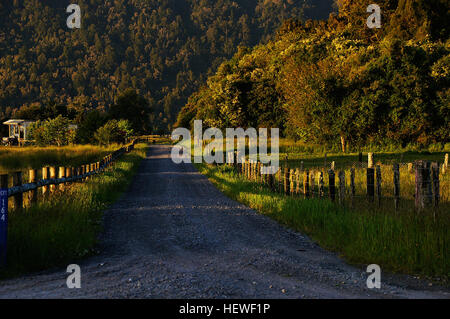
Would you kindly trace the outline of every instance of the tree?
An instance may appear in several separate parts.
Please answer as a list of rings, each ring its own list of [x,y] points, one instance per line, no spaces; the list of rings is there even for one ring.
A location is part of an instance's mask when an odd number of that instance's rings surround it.
[[[55,145],[59,147],[65,145],[72,144],[74,141],[74,134],[69,128],[70,120],[61,116],[56,117],[58,118],[42,121],[38,121],[32,124],[30,128],[30,134],[31,138],[35,140],[36,144],[40,146],[44,146]]]
[[[150,118],[151,113],[152,109],[150,108],[149,103],[145,98],[141,96],[133,89],[128,89],[120,95],[116,103],[110,108],[109,113],[112,119],[121,120],[128,120],[130,124],[134,131],[138,134],[143,134],[149,132],[151,127]]]
[[[100,145],[109,145],[113,143],[118,143],[122,144],[126,143],[127,139],[133,135],[133,131],[130,124],[127,120],[119,120],[121,121],[114,120],[110,120],[103,126],[98,129],[94,135],[96,139]]]

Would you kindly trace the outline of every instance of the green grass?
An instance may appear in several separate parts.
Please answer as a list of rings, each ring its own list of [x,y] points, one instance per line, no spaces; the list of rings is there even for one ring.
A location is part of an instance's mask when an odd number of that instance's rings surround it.
[[[0,147],[0,173],[3,174],[16,171],[31,169],[37,169],[48,166],[53,166],[76,167],[85,164],[96,162],[112,152],[120,148],[117,144],[108,147],[104,147],[88,145],[82,146],[48,147],[26,147],[22,148],[14,147]]]
[[[292,197],[272,192],[265,186],[245,180],[229,166],[211,166],[202,164],[197,166],[201,173],[205,174],[217,187],[230,197],[298,231],[305,233],[324,248],[338,252],[349,262],[357,264],[380,264],[384,270],[389,271],[423,275],[448,282],[450,271],[450,262],[449,235],[450,217],[445,210],[448,206],[434,214],[427,212],[418,215],[409,209],[394,213],[386,209],[386,205],[392,206],[391,202],[379,208],[375,205],[368,205],[362,198],[352,208],[340,206],[326,199],[303,199],[299,197]]]
[[[10,277],[29,272],[43,270],[55,266],[66,265],[94,253],[98,235],[101,228],[102,212],[119,197],[127,188],[138,168],[140,162],[145,156],[146,144],[139,144],[133,152],[125,155],[115,164],[114,168],[92,178],[87,182],[73,184],[64,191],[42,199],[35,206],[18,211],[11,211],[9,215],[8,248],[8,260],[7,267],[0,272],[0,278]]]

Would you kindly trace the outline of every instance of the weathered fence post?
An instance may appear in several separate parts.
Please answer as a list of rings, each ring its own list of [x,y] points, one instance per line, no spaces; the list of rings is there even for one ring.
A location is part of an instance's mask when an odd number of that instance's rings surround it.
[[[13,196],[14,200],[14,205],[15,209],[22,209],[23,207],[23,193],[19,192]],[[22,172],[18,171],[13,173],[13,185],[14,187],[18,186],[22,186]]]
[[[336,189],[335,184],[335,173],[333,170],[329,170],[328,172],[329,178],[329,195],[331,200],[334,201],[335,201],[335,193]]]
[[[67,178],[71,178],[72,176],[72,169],[71,167],[67,167],[66,170],[65,177]],[[66,185],[68,185],[71,183],[67,182],[66,181]]]
[[[310,189],[311,197],[315,197],[315,175],[313,170],[310,174]]]
[[[295,173],[294,169],[291,169],[290,172],[289,176],[290,186],[290,195],[294,195],[295,193]]]
[[[439,174],[440,176],[439,167],[439,163],[435,162],[432,165],[432,174],[433,192],[434,202],[434,206],[437,207],[439,206],[440,198],[440,185]]]
[[[331,170],[335,171],[336,167],[336,162],[334,161],[332,161],[331,166]]]
[[[374,168],[374,153],[368,153],[368,168]]]
[[[344,204],[345,190],[345,172],[344,170],[340,170],[338,175],[339,179],[339,202],[342,206]]]
[[[289,183],[290,181],[290,173],[289,168],[285,166],[284,169],[284,177],[283,181],[284,189],[284,194],[289,195],[290,187]]]
[[[50,167],[49,169],[50,175],[50,179],[56,179],[56,168],[54,167]],[[55,184],[51,184],[50,187],[50,191],[53,192],[54,192],[56,188]]]
[[[8,175],[3,173],[0,177],[0,267],[6,266],[7,249],[8,215]]]
[[[258,178],[257,182],[263,184],[265,183],[265,179],[264,181],[265,176],[263,175],[262,174],[262,163],[258,161],[257,168],[257,174]]]
[[[64,167],[59,167],[59,171],[58,178],[61,179],[67,177],[65,176],[66,172],[66,168]],[[60,183],[58,188],[59,188],[60,191],[63,191],[65,189],[64,184],[65,183]]]
[[[382,166],[378,165],[376,167],[376,186],[378,203],[379,207],[381,205],[382,191],[382,182],[381,167]]]
[[[356,193],[355,184],[355,169],[353,166],[350,171],[350,179],[351,197],[351,205],[353,206],[354,201]]]
[[[413,173],[413,163],[408,163],[407,167],[409,168],[407,168],[409,173]]]
[[[375,172],[374,168],[367,168],[367,195],[370,202],[373,202],[374,200],[375,186]]]
[[[274,179],[273,179],[274,177],[272,173],[273,172],[269,172],[269,174],[267,174],[267,183],[269,187],[269,189],[273,191],[274,189]]]
[[[88,164],[84,165],[85,169],[85,174],[89,174],[90,172],[90,166],[91,165]],[[89,180],[89,179],[88,175],[85,179],[85,180]]]
[[[42,170],[42,178],[43,180],[47,180],[49,177],[49,167],[43,167]],[[48,188],[49,190],[48,186],[43,186],[42,189],[42,194],[45,195],[48,193]]]
[[[36,202],[37,200],[37,188],[29,192],[28,197],[28,199],[31,204]],[[37,179],[36,177],[37,175],[37,170],[33,169],[30,169],[29,172],[29,183],[36,183]]]
[[[296,168],[295,172],[296,184],[296,188],[295,192],[297,196],[300,195],[300,173],[301,175],[300,170],[299,168]]]
[[[303,188],[304,196],[305,198],[309,198],[310,194],[309,174],[309,170],[305,170],[304,172],[303,179]]]
[[[394,200],[395,208],[397,211],[399,207],[400,195],[400,168],[399,164],[395,163],[393,166],[394,178]]]
[[[318,174],[319,190],[319,197],[324,197],[324,176],[323,172],[319,172]]]
[[[415,192],[415,201],[416,207],[419,211],[430,205],[430,203],[432,200],[431,189],[430,166],[430,162],[424,161],[417,161],[416,164],[415,181],[416,179]]]
[[[448,168],[449,158],[449,154],[445,154],[444,161],[444,165],[446,171]]]
[[[282,193],[283,189],[283,167],[280,166],[280,169],[278,171],[278,186],[277,184],[278,188],[277,191],[280,193]]]

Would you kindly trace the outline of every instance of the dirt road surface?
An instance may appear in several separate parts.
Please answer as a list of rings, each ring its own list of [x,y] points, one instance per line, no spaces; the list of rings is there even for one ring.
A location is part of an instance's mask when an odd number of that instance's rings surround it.
[[[305,236],[285,228],[274,221],[226,197],[220,192],[190,164],[176,165],[170,160],[170,146],[153,146],[150,150],[130,188],[105,214],[104,221],[105,230],[101,237],[100,254],[80,262],[82,289],[68,289],[66,283],[67,276],[66,269],[58,269],[0,282],[0,298],[342,298],[450,298],[449,289],[429,286],[429,282],[423,281],[407,276],[394,276],[382,274],[382,288],[378,290],[368,290],[366,282],[368,275],[363,268],[348,265],[335,254],[323,250]]]

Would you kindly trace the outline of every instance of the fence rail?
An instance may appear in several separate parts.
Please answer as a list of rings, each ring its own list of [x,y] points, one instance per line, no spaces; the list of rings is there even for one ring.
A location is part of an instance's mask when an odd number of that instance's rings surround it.
[[[101,173],[107,168],[113,165],[116,160],[124,154],[133,150],[136,143],[136,140],[125,146],[106,156],[100,161],[93,163],[86,164],[76,168],[68,167],[59,167],[58,172],[58,176],[56,176],[56,167],[46,167],[42,168],[42,180],[36,180],[37,170],[33,169],[29,170],[29,183],[25,184],[22,184],[22,172],[18,171],[11,174],[2,174],[0,177],[0,187],[8,198],[13,197],[16,208],[23,208],[23,194],[42,188],[44,193],[48,191],[47,187],[60,185],[68,183],[78,182],[86,180],[89,177]],[[8,187],[10,176],[12,176],[13,183],[13,187]],[[36,196],[31,196],[35,202]]]

